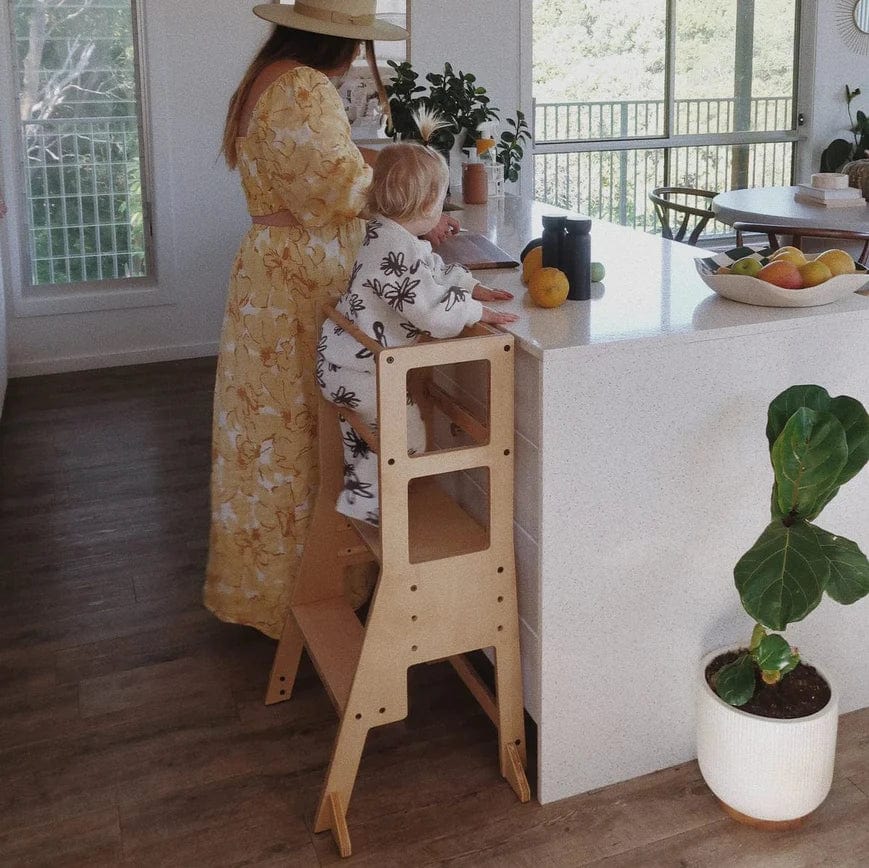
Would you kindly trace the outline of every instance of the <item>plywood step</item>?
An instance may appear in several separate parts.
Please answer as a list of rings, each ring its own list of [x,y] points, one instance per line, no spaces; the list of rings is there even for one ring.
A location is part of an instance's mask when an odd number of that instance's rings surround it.
[[[352,683],[358,664],[364,637],[364,628],[350,605],[344,598],[340,597],[292,607],[292,611],[303,635],[306,647],[336,709],[341,716],[347,704]]]
[[[410,486],[409,505],[409,562],[418,563],[457,556],[486,549],[490,543],[487,529],[481,525],[454,500],[433,477],[414,479]],[[351,519],[352,524],[378,560],[381,561],[380,530],[366,523]]]

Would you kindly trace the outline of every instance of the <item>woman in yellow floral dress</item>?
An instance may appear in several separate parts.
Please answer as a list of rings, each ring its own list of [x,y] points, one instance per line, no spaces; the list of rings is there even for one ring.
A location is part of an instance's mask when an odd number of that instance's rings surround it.
[[[344,74],[364,41],[370,61],[374,61],[372,39],[406,39],[406,31],[374,18],[375,0],[308,0],[304,3],[258,5],[253,12],[277,25],[245,75],[229,106],[223,148],[228,164],[239,171],[253,225],[244,238],[233,265],[218,361],[213,422],[212,519],[204,603],[222,620],[249,625],[274,638],[280,635],[311,514],[317,483],[316,440],[317,386],[314,375],[318,307],[344,290],[364,226],[357,216],[371,175],[361,152],[351,141],[349,125],[340,98],[329,77]]]

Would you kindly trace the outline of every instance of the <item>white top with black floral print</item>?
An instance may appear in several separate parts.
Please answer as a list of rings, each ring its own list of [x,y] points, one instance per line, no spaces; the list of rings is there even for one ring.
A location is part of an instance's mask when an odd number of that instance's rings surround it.
[[[440,256],[433,252],[429,242],[418,239],[394,221],[379,216],[367,221],[365,237],[352,270],[347,290],[337,303],[337,310],[384,347],[401,346],[413,343],[422,335],[438,338],[455,337],[465,327],[480,321],[483,306],[471,296],[477,281],[462,265],[445,265]],[[334,323],[328,321],[324,324],[318,349],[326,362],[360,371],[373,372],[375,368],[372,353]]]

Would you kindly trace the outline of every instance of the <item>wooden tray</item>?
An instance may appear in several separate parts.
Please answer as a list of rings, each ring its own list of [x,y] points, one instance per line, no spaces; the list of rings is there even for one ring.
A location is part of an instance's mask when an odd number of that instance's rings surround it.
[[[458,263],[471,270],[517,267],[520,263],[482,234],[462,230],[456,235],[446,239],[437,247],[436,251],[447,264]]]

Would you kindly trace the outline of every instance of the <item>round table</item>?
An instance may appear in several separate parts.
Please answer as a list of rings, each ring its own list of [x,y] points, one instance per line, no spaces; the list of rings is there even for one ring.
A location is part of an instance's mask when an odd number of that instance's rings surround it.
[[[761,223],[795,227],[857,231],[869,232],[869,206],[864,202],[863,207],[852,207],[840,208],[796,202],[793,195],[800,189],[796,186],[782,187],[750,188],[725,192],[718,195],[712,200],[712,209],[718,219],[728,224],[736,222]]]

